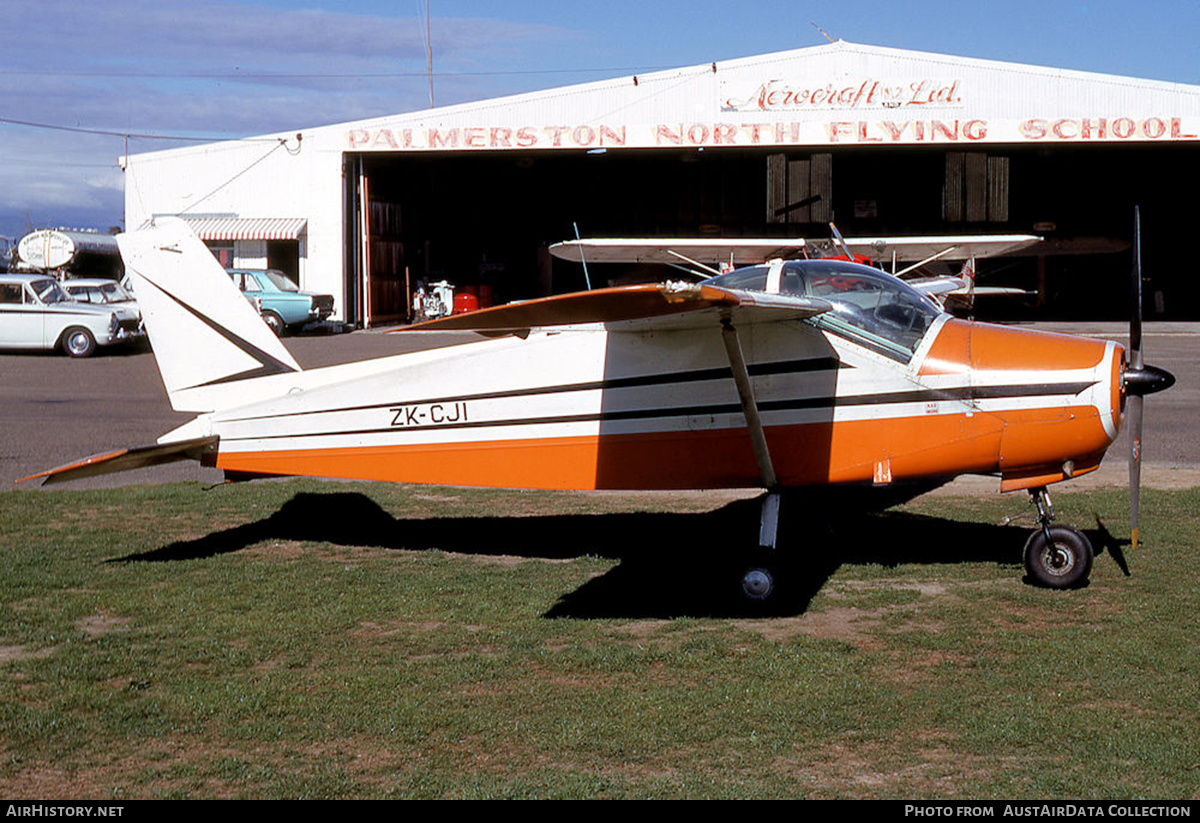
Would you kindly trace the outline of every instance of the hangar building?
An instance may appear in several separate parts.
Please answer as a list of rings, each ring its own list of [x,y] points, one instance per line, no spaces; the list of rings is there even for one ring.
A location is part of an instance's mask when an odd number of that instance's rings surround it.
[[[979,275],[1037,290],[1042,316],[1120,317],[1125,311],[1134,204],[1141,205],[1150,316],[1195,316],[1197,280],[1174,262],[1195,230],[1187,192],[1200,173],[1200,87],[839,42],[794,50],[291,132],[125,157],[126,227],[135,228],[156,215],[182,215],[226,265],[279,267],[308,289],[334,294],[339,318],[361,325],[404,321],[418,279],[490,287],[499,302],[583,288],[580,266],[550,257],[548,245],[581,234],[585,237],[827,237],[830,219],[848,236],[1033,232],[1045,239],[1023,258],[985,261]]]

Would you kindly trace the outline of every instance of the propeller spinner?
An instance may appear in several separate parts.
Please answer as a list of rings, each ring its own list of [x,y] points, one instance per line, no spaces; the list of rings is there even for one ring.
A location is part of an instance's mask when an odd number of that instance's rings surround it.
[[[1134,246],[1131,282],[1131,309],[1129,345],[1123,379],[1123,390],[1125,395],[1126,417],[1130,438],[1129,480],[1131,513],[1131,549],[1137,549],[1139,518],[1144,396],[1170,388],[1175,382],[1175,376],[1163,369],[1145,364],[1142,349],[1142,291],[1140,217],[1139,209],[1135,206]]]

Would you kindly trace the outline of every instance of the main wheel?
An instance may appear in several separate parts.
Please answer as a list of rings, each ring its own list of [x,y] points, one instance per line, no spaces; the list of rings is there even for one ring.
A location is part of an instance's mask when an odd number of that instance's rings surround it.
[[[1035,530],[1026,543],[1024,560],[1026,569],[1031,578],[1040,585],[1057,589],[1075,588],[1086,583],[1091,570],[1094,554],[1092,546],[1084,534],[1073,528],[1062,526],[1052,526],[1049,530],[1051,539],[1048,543],[1042,529]]]
[[[285,326],[284,322],[281,316],[270,310],[262,311],[262,317],[264,321],[276,336],[282,336]]]
[[[88,329],[80,327],[73,327],[66,331],[61,340],[61,345],[64,352],[72,357],[79,358],[88,357],[94,353],[96,346],[95,339]]]
[[[770,599],[776,588],[775,576],[773,570],[767,567],[754,566],[744,572],[741,582],[741,591],[744,598],[748,601],[754,603],[764,603]]]

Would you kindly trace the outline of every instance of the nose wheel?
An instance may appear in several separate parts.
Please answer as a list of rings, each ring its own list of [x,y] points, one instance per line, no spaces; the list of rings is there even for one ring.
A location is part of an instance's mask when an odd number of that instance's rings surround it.
[[[1027,573],[1032,581],[1041,586],[1057,589],[1075,588],[1086,584],[1090,573],[1094,556],[1093,548],[1087,537],[1077,529],[1060,525],[1051,525],[1054,516],[1048,493],[1043,487],[1030,490],[1030,496],[1038,510],[1039,528],[1032,533],[1026,543],[1024,551],[1024,561]]]

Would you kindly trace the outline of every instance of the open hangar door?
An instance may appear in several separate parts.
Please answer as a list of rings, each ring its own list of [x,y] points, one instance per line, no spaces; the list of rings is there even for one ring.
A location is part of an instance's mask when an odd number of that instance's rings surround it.
[[[411,295],[420,282],[445,281],[479,295],[481,306],[585,288],[581,266],[550,258],[548,245],[580,235],[584,237],[827,237],[830,219],[847,235],[1038,233],[1047,239],[1042,255],[980,262],[980,276],[998,285],[1019,285],[1038,295],[1024,304],[997,300],[976,306],[979,316],[1119,318],[1126,312],[1133,205],[1142,206],[1147,316],[1192,317],[1198,312],[1195,278],[1181,276],[1176,261],[1192,228],[1177,183],[1200,170],[1200,153],[1190,147],[1134,146],[1096,147],[988,146],[985,153],[942,147],[825,150],[796,148],[611,150],[607,152],[504,152],[347,155],[347,301],[352,319],[366,326],[411,320]],[[591,267],[592,287],[665,276],[662,269]]]
[[[531,152],[527,153],[366,155],[348,158],[348,201],[353,203],[347,272],[358,272],[361,312],[357,320],[374,324],[406,320],[410,294],[419,282],[447,281],[461,288],[471,287],[497,303],[583,289],[586,281],[579,265],[550,258],[549,245],[575,237],[576,228],[583,237],[624,236],[795,236],[800,228],[827,234],[817,223],[767,222],[768,161],[763,150],[614,150],[602,154]],[[620,271],[591,272],[593,288],[638,277],[638,272]],[[663,276],[661,269],[645,276]]]

